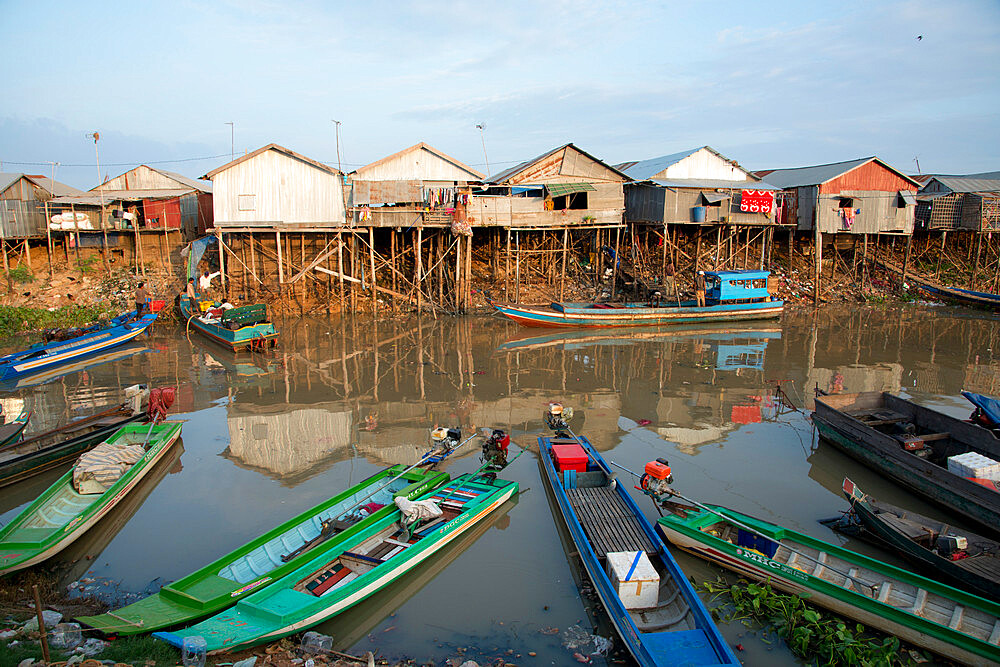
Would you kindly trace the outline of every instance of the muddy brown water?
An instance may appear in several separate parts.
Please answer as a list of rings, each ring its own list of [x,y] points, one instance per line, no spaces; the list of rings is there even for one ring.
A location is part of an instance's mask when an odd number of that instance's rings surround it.
[[[565,633],[575,626],[608,637],[613,632],[586,593],[567,537],[546,493],[536,454],[545,403],[555,399],[576,410],[572,428],[590,439],[607,458],[637,471],[656,456],[670,459],[678,490],[691,498],[729,506],[842,545],[845,539],[816,522],[847,509],[839,490],[845,474],[878,498],[944,519],[943,511],[886,481],[816,438],[807,414],[813,390],[891,391],[964,419],[971,411],[959,390],[1000,394],[1000,321],[995,316],[942,306],[798,309],[773,322],[632,330],[560,331],[525,328],[494,317],[370,319],[307,318],[281,323],[281,347],[270,356],[237,356],[168,324],[100,364],[85,364],[62,377],[31,379],[3,388],[0,399],[8,416],[25,406],[36,412],[28,431],[42,429],[119,400],[122,388],[138,381],[179,387],[172,417],[185,420],[181,444],[138,489],[131,499],[50,565],[75,590],[123,604],[149,594],[389,464],[413,462],[424,452],[435,425],[505,428],[526,451],[503,475],[521,483],[522,496],[481,528],[391,587],[316,630],[334,635],[336,649],[437,661],[463,654],[482,663],[498,656],[519,664],[575,664]],[[739,622],[721,628],[747,664],[796,664],[780,640],[769,643]],[[59,475],[57,471],[0,491],[0,521],[9,521]],[[720,570],[679,553],[679,564],[694,581],[715,580]],[[479,451],[470,446],[444,465],[454,475],[477,468]],[[776,380],[800,411],[782,405],[775,397]],[[635,495],[650,520],[657,516],[651,500]],[[893,561],[873,547],[851,541],[851,547]]]

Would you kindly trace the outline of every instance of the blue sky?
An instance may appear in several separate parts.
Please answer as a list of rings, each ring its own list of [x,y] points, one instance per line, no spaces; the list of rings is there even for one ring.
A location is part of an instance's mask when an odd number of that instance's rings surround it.
[[[995,0],[888,2],[452,2],[246,2],[0,2],[0,47],[6,67],[0,105],[0,170],[49,174],[49,161],[61,162],[56,179],[86,189],[99,181],[91,132],[99,130],[101,173],[112,177],[142,162],[196,177],[229,160],[232,120],[237,154],[274,142],[318,160],[337,165],[334,119],[341,121],[341,157],[346,171],[422,141],[486,172],[479,122],[485,124],[486,153],[493,173],[569,141],[609,163],[649,158],[708,144],[751,169],[801,166],[877,155],[903,170],[946,173],[1000,170],[1000,3]]]

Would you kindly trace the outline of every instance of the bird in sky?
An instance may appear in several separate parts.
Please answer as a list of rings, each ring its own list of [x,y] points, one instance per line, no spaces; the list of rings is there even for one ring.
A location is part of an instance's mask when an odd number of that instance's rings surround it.
[[[917,41],[921,41],[923,37],[922,35],[919,35],[916,37]]]

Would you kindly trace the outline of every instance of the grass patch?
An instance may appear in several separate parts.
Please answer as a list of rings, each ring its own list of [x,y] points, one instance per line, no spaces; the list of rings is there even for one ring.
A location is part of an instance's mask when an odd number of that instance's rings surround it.
[[[12,281],[21,284],[25,284],[33,282],[35,279],[33,275],[28,267],[19,265],[19,266],[10,269],[8,273]]]
[[[8,337],[19,333],[35,331],[48,328],[77,327],[96,321],[101,315],[115,316],[121,313],[108,302],[89,306],[64,306],[51,311],[44,308],[9,306],[0,305],[0,338]]]
[[[127,663],[140,666],[152,662],[158,665],[176,665],[180,663],[180,652],[172,646],[148,635],[143,636],[123,637],[112,642],[102,653],[95,657],[101,660],[113,660],[117,663]],[[205,664],[212,664],[211,659]]]

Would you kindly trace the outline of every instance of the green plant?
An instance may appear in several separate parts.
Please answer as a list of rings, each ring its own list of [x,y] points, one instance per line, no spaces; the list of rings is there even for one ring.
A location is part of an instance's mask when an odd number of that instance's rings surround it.
[[[118,314],[110,303],[103,303],[91,306],[66,306],[52,310],[40,308],[10,306],[0,305],[0,337],[6,337],[19,333],[57,327],[78,327],[95,321],[103,315],[113,316]]]
[[[728,622],[739,621],[748,626],[755,622],[763,625],[785,640],[795,654],[806,659],[814,659],[825,665],[908,665],[914,663],[900,649],[900,641],[895,637],[878,634],[857,623],[852,629],[839,617],[824,614],[808,605],[803,597],[776,592],[769,583],[752,583],[742,579],[733,585],[720,578],[714,582],[706,582],[698,587],[712,595],[713,601],[725,595],[732,605],[723,620]],[[713,616],[719,616],[713,609]]]
[[[179,651],[167,643],[155,639],[148,635],[143,636],[124,637],[114,641],[97,657],[102,661],[112,660],[118,663],[127,663],[135,665],[145,665],[151,663],[158,665],[178,665],[180,657]]]
[[[9,275],[12,280],[17,283],[22,284],[33,282],[35,279],[33,275],[28,267],[20,265],[9,270]]]
[[[96,261],[95,257],[80,258],[76,263],[78,268],[82,274],[87,274],[93,270],[93,266]]]

